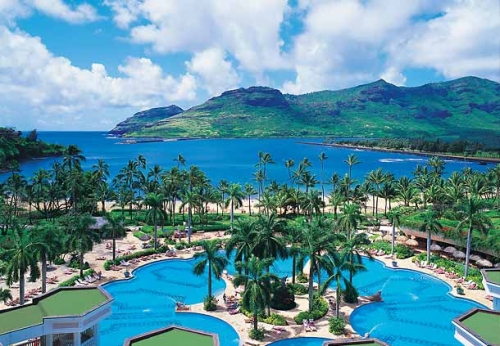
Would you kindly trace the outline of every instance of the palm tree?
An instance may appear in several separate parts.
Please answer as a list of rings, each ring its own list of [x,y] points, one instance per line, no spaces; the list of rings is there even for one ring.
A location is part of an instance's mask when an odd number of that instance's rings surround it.
[[[75,251],[79,254],[80,276],[83,279],[84,257],[85,253],[92,250],[93,244],[100,241],[99,233],[90,227],[96,222],[89,214],[72,214],[67,216],[63,222],[65,224],[67,231],[67,248],[71,251]]]
[[[177,162],[177,167],[179,170],[181,165],[184,166],[186,165],[186,161],[184,157],[183,157],[181,153],[179,153],[177,157],[173,160],[176,162]]]
[[[249,259],[255,245],[256,232],[255,229],[255,221],[247,219],[238,219],[234,229],[229,231],[231,236],[226,243],[225,247],[227,258],[230,258],[234,250],[236,250],[234,261],[237,262],[245,262]]]
[[[188,208],[188,218],[187,222],[188,236],[188,242],[189,244],[191,239],[192,217],[192,211],[193,207],[197,205],[199,202],[199,195],[195,192],[187,191],[183,192],[185,193],[180,197],[182,198],[182,202],[179,209],[183,209],[187,204]]]
[[[308,256],[310,265],[309,268],[309,311],[312,311],[313,307],[313,286],[314,274],[318,273],[318,281],[321,281],[319,276],[321,268],[321,263],[323,259],[323,252],[333,249],[334,240],[334,236],[326,219],[322,218],[316,218],[311,222],[307,222],[303,224],[302,233],[302,252],[303,256]]]
[[[158,221],[161,221],[163,225],[167,216],[165,211],[163,209],[163,203],[165,199],[163,195],[158,193],[150,193],[145,196],[143,203],[150,208],[146,214],[146,220],[153,220],[154,228],[154,249],[156,250],[158,246]]]
[[[287,258],[287,250],[280,232],[283,230],[284,224],[283,220],[279,220],[276,213],[272,213],[270,216],[259,214],[255,224],[256,235],[255,242],[255,246],[253,252],[256,255],[261,258]]]
[[[123,215],[116,217],[111,214],[112,213],[107,213],[105,217],[106,221],[108,222],[104,225],[102,229],[103,237],[107,238],[112,237],[112,258],[114,262],[116,258],[116,237],[125,235],[125,230],[123,226],[124,220]]]
[[[419,228],[421,232],[427,233],[427,261],[430,261],[431,233],[436,233],[442,230],[442,225],[438,220],[435,211],[428,209],[423,215],[424,218]]]
[[[237,267],[244,266],[246,274],[240,274],[236,275],[233,281],[235,287],[242,285],[245,285],[245,290],[242,295],[242,305],[253,312],[253,328],[256,332],[258,328],[258,316],[260,311],[264,311],[265,307],[269,305],[271,298],[271,282],[280,280],[277,276],[266,271],[265,270],[271,266],[273,262],[272,258],[261,259],[253,255],[252,255],[246,263],[237,263]]]
[[[233,227],[234,221],[234,209],[237,208],[241,207],[243,204],[243,200],[245,197],[244,193],[241,189],[241,186],[238,184],[232,184],[229,186],[228,193],[228,197],[225,203],[226,208],[230,205],[231,207],[230,212],[230,216],[231,228]]]
[[[211,300],[213,296],[212,295],[212,273],[215,278],[219,280],[221,278],[223,271],[229,263],[227,258],[225,257],[219,252],[220,248],[220,243],[216,241],[201,241],[200,245],[204,251],[195,253],[194,258],[195,259],[199,260],[195,265],[192,272],[196,275],[202,275],[208,266],[208,299]]]
[[[5,303],[10,300],[12,300],[12,295],[10,289],[6,289],[0,288],[0,301],[1,301]]]
[[[361,162],[358,157],[353,154],[349,154],[348,157],[344,162],[347,163],[348,167],[348,177],[349,185],[347,188],[347,201],[349,201],[349,197],[350,185],[352,181],[352,168],[354,165],[361,164]]]
[[[227,181],[226,180],[222,180],[219,182],[218,189],[220,191],[222,196],[222,200],[225,201],[225,192],[226,194],[229,188],[229,185]],[[224,210],[222,208],[222,215],[224,214]]]
[[[322,196],[322,200],[324,205],[325,205],[325,200],[324,177],[324,161],[328,158],[324,152],[321,152],[319,156],[319,158],[321,165],[321,178]],[[323,215],[324,213],[324,206],[323,207]]]
[[[36,280],[40,275],[35,248],[35,244],[25,235],[25,228],[20,225],[17,221],[13,222],[11,231],[14,239],[12,248],[6,251],[6,255],[9,260],[6,267],[6,282],[9,287],[15,282],[19,281],[19,290],[20,304],[23,305],[25,301],[24,297],[25,291],[25,276],[28,271],[30,272],[30,281]]]
[[[325,280],[324,284],[320,288],[320,292],[322,293],[326,291],[331,282],[336,282],[336,317],[339,318],[340,314],[340,306],[342,291],[342,282],[344,285],[346,290],[353,290],[354,288],[348,279],[344,275],[345,272],[349,270],[349,267],[354,266],[348,262],[348,251],[344,251],[340,253],[334,252],[330,252],[324,256],[325,258],[325,267],[328,273],[329,277]],[[357,264],[353,267],[362,267],[362,264]]]
[[[338,223],[341,229],[345,231],[347,239],[351,239],[351,235],[355,233],[359,224],[364,220],[364,216],[361,212],[361,207],[357,204],[345,204],[343,208],[343,214],[338,218]]]
[[[246,183],[244,187],[246,195],[247,195],[248,199],[248,212],[250,216],[252,215],[251,212],[251,196],[256,194],[257,192],[252,184],[248,183]]]
[[[468,275],[469,260],[472,243],[472,233],[474,229],[484,234],[492,227],[492,222],[490,218],[486,216],[483,212],[486,206],[485,201],[475,196],[470,196],[461,202],[459,216],[461,220],[456,227],[459,232],[464,226],[467,227],[467,236],[466,253],[464,273],[465,279]]]
[[[286,243],[288,244],[288,255],[292,257],[292,283],[295,284],[296,277],[297,261],[297,257],[299,256],[301,249],[302,233],[302,229],[294,225],[288,225],[285,230],[284,234]]]
[[[285,167],[287,168],[289,180],[290,180],[290,183],[294,183],[292,181],[292,175],[291,168],[295,165],[295,161],[293,159],[289,159],[285,161]]]
[[[47,264],[47,260],[53,260],[61,253],[62,247],[62,240],[63,236],[60,228],[54,225],[46,225],[42,226],[38,226],[32,229],[29,234],[30,241],[33,245],[33,248],[37,255],[41,263],[42,294],[46,292]]]
[[[391,256],[395,255],[394,254],[395,242],[395,230],[398,225],[399,227],[401,216],[401,212],[399,208],[396,208],[391,210],[386,214],[392,226],[391,250]]]

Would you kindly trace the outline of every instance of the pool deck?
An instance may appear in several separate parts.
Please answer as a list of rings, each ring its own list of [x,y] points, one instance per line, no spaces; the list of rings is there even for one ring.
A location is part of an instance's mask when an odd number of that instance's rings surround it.
[[[336,339],[328,330],[328,318],[334,315],[329,311],[325,317],[315,322],[318,331],[308,332],[304,331],[302,325],[296,325],[293,318],[298,312],[308,310],[308,299],[306,295],[296,297],[297,308],[286,312],[278,312],[287,318],[289,325],[284,327],[283,331],[272,331],[272,326],[264,323],[259,323],[267,332],[262,345],[279,340],[294,337],[303,336],[318,337]],[[94,246],[94,250],[84,256],[92,268],[103,273],[103,279],[93,284],[98,285],[111,281],[124,278],[123,272],[127,269],[132,270],[143,265],[162,260],[168,260],[164,255],[126,268],[124,267],[117,271],[105,271],[103,267],[104,262],[101,258],[111,259],[111,251],[105,247],[105,242]],[[492,309],[492,302],[487,299],[485,290],[470,290],[464,287],[465,295],[457,295],[453,287],[457,284],[452,280],[447,278],[443,275],[436,274],[432,270],[418,267],[409,259],[401,260],[397,259],[397,268],[410,269],[428,274],[448,283],[451,287],[450,293],[457,297],[471,299]],[[222,294],[219,298],[219,307],[217,311],[208,313],[204,311],[202,303],[191,305],[191,311],[206,314],[217,317],[232,325],[239,335],[242,342],[249,339],[248,333],[253,326],[245,321],[246,317],[242,314],[230,315],[222,302]],[[117,240],[118,257],[129,251],[132,252],[141,251],[142,241],[134,237],[132,232],[128,232],[125,238]],[[46,285],[48,290],[56,288],[60,282],[68,279],[77,273],[67,274],[68,267],[63,266],[56,266],[48,273],[48,277],[58,277],[58,282]],[[349,316],[358,305],[341,303],[340,313],[349,321]],[[235,290],[230,280],[224,279],[226,283],[226,296],[235,295]],[[192,235],[192,240],[216,238],[215,234],[197,234]],[[393,259],[388,256],[374,257],[391,268]],[[349,324],[346,328],[347,334],[341,338],[361,337],[356,335]],[[34,283],[26,283],[26,292],[41,286],[40,280]],[[194,252],[178,251],[178,258],[191,258]],[[18,296],[19,290],[12,286],[11,291],[14,299]],[[0,288],[7,288],[5,281],[0,281]],[[0,302],[0,309],[7,308],[4,304]]]

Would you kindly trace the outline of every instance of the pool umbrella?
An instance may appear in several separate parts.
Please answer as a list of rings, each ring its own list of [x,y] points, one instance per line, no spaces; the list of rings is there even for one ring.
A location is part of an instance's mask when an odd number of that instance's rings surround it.
[[[406,241],[405,244],[409,246],[414,247],[418,246],[418,241],[414,239],[410,239]]]
[[[430,250],[433,251],[438,252],[442,250],[442,247],[436,243],[434,243],[430,246]]]
[[[477,261],[476,260],[476,264],[482,267],[491,267],[494,265],[491,262],[485,259],[481,259]]]
[[[396,238],[397,242],[401,243],[405,243],[408,239],[409,238],[404,235],[401,235]]]
[[[458,250],[452,253],[453,257],[458,258],[456,259],[461,259],[465,258],[465,253],[461,251],[458,251]]]
[[[452,254],[458,250],[452,246],[447,246],[449,247],[446,247],[443,251],[449,254]]]
[[[478,262],[476,261],[483,260],[481,259],[483,258],[478,255],[472,255],[468,258],[473,261],[474,261]]]
[[[392,235],[388,234],[384,236],[383,236],[382,240],[390,242],[392,241]]]

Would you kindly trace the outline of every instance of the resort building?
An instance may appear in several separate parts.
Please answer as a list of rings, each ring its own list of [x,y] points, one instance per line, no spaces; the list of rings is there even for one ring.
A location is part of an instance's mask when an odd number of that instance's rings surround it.
[[[124,346],[143,346],[184,345],[211,346],[219,346],[219,340],[218,335],[197,330],[175,326],[172,326],[147,333],[125,340]]]
[[[19,346],[23,345],[30,346],[99,346],[99,322],[111,315],[111,305],[112,299],[105,291],[98,287],[70,287],[56,289],[38,297],[33,298],[33,303],[0,311],[0,346],[14,345]]]
[[[496,269],[482,269],[483,280],[483,284],[486,291],[489,295],[493,297],[493,310],[500,311],[500,268]]]

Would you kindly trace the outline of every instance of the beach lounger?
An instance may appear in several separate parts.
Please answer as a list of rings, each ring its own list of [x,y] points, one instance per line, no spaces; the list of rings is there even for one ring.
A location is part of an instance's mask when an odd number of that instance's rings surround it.
[[[303,319],[303,327],[306,332],[310,332],[311,330],[310,325],[309,327],[309,323],[307,319]]]
[[[124,260],[121,260],[120,263],[120,265],[125,266],[130,266],[130,263]]]
[[[275,332],[276,334],[280,334],[286,330],[281,326],[272,326],[271,331]]]
[[[316,328],[315,323],[313,319],[309,319],[309,326],[312,332],[313,331],[317,331],[317,326]]]
[[[229,310],[229,314],[232,315],[234,315],[240,313],[240,308],[238,307],[235,309]]]

